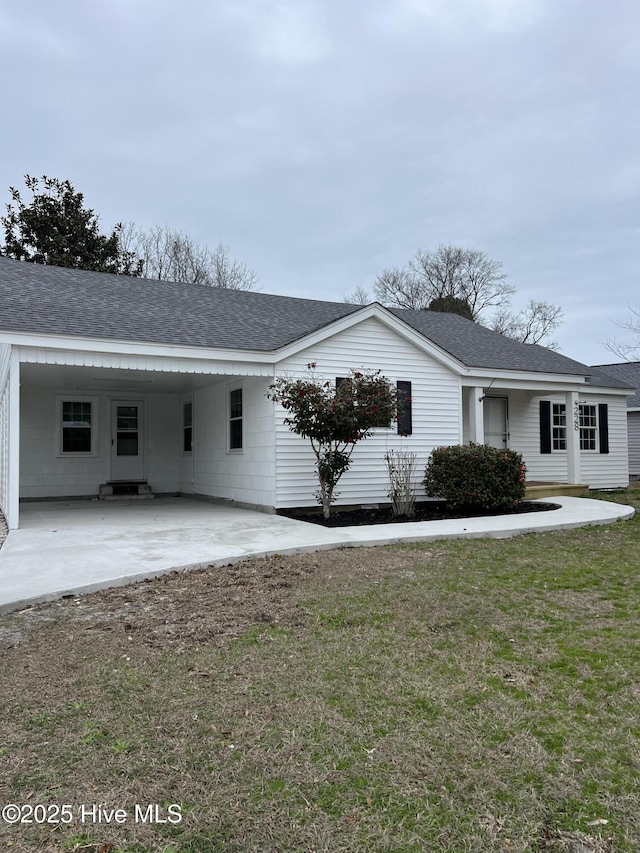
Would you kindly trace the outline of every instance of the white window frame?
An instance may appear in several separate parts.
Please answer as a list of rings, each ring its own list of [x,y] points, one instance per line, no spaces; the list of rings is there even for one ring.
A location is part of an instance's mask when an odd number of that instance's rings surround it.
[[[245,434],[244,426],[245,408],[244,390],[242,385],[235,385],[228,388],[227,393],[227,452],[231,454],[240,454],[244,452]],[[240,422],[241,428],[241,447],[231,448],[231,426],[232,422]],[[240,391],[241,413],[239,416],[232,417],[232,393]]]
[[[566,452],[567,448],[567,433],[566,410],[566,404],[552,402],[551,409],[551,446],[552,452]]]
[[[56,420],[55,424],[56,434],[56,456],[64,458],[85,458],[96,457],[98,453],[98,398],[72,394],[56,395]],[[63,403],[87,403],[91,405],[91,451],[83,452],[76,451],[72,452],[63,450]]]
[[[597,453],[599,449],[599,438],[598,405],[593,403],[580,402],[578,414],[579,420],[579,430],[580,452]],[[585,409],[589,409],[593,410],[592,421],[586,426],[584,422],[585,416]],[[587,441],[594,446],[587,447],[584,445]],[[589,417],[591,421],[591,415]]]

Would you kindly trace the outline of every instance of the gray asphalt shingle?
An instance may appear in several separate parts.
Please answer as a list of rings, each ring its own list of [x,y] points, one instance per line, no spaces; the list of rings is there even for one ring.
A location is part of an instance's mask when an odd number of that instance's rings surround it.
[[[154,281],[22,262],[0,257],[0,330],[19,331],[213,348],[265,351],[273,351],[360,309],[357,305]],[[587,366],[540,346],[518,343],[457,315],[393,308],[392,313],[468,367],[583,375],[591,373]]]
[[[601,384],[606,385],[613,385],[617,383],[618,387],[630,387],[636,389],[636,394],[628,396],[627,403],[628,407],[633,408],[640,408],[640,362],[626,362],[592,366],[590,369],[594,375],[600,377]]]

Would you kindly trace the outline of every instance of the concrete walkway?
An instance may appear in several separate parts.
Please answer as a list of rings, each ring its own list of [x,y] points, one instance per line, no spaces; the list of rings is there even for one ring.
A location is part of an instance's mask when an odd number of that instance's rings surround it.
[[[300,553],[339,547],[371,546],[404,542],[426,542],[444,538],[488,537],[503,538],[529,532],[558,530],[590,525],[605,524],[634,516],[633,508],[604,501],[570,497],[553,497],[553,502],[561,504],[561,510],[519,515],[330,529],[311,523],[184,498],[161,498],[146,502],[28,502],[21,507],[21,529],[10,532],[0,552],[0,614],[31,604],[142,580],[177,569],[222,566],[263,555]]]

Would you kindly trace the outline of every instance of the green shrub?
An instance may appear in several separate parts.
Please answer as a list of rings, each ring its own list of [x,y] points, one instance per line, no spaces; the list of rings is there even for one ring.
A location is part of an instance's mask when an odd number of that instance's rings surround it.
[[[427,495],[446,500],[452,508],[470,508],[494,511],[508,508],[518,504],[524,496],[526,467],[520,454],[508,449],[499,449],[484,445],[470,443],[466,445],[447,446],[434,449],[426,468],[424,483]]]

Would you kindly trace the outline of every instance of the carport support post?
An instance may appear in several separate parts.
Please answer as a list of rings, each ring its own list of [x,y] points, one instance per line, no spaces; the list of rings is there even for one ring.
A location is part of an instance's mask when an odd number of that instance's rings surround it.
[[[470,387],[468,399],[469,417],[469,433],[470,441],[480,444],[484,444],[484,415],[483,411],[484,389],[481,387]]]
[[[579,427],[579,401],[577,392],[566,392],[566,425],[567,447],[567,479],[569,484],[579,484],[581,480],[580,432]]]
[[[9,529],[17,529],[19,524],[19,475],[20,419],[20,367],[19,354],[16,348],[13,348],[10,357],[9,384],[9,432],[8,465],[8,491],[7,524]]]

